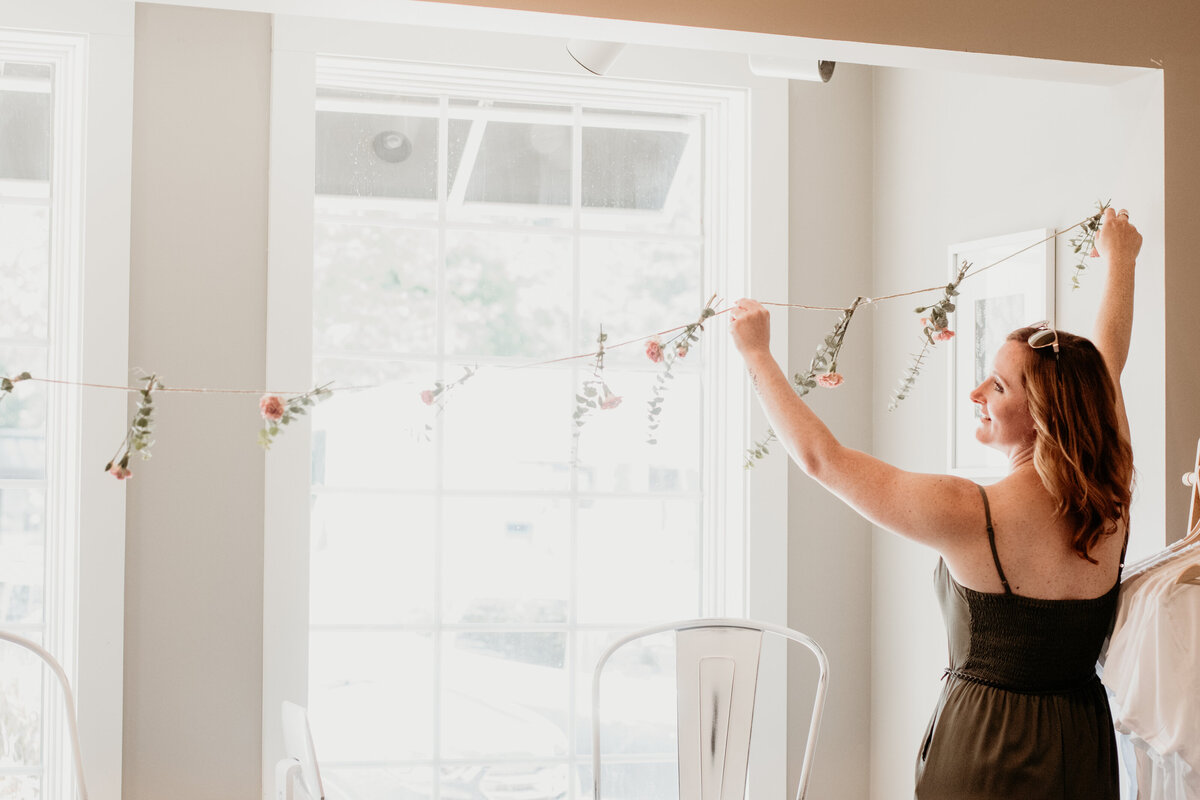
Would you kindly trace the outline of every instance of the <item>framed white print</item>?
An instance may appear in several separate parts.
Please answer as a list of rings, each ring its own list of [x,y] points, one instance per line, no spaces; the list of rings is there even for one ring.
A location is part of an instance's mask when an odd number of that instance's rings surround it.
[[[997,478],[1007,473],[1008,461],[1002,454],[979,443],[974,436],[981,416],[978,406],[969,400],[969,394],[991,371],[995,354],[1010,332],[1025,325],[1043,320],[1054,321],[1054,241],[1052,228],[1029,231],[956,244],[948,247],[951,278],[964,260],[974,265],[960,285],[950,326],[957,334],[951,341],[949,467],[950,472],[972,478]],[[981,272],[975,272],[1002,260],[1007,259]]]

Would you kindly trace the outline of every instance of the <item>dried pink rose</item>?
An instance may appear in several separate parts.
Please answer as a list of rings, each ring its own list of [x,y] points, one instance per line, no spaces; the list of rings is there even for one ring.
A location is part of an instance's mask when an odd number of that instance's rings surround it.
[[[283,402],[277,395],[264,395],[260,400],[260,412],[263,418],[273,421],[278,421],[283,416],[285,409]]]
[[[123,480],[131,477],[132,471],[126,467],[123,467],[118,464],[113,466],[109,471],[111,474],[119,480]]]
[[[949,329],[943,329],[934,334],[934,338],[939,341],[947,341],[953,338],[955,334],[955,332]]]
[[[685,344],[679,344],[676,349],[676,354],[678,358],[682,358],[686,356],[690,348]]]
[[[819,385],[826,388],[834,388],[840,385],[844,382],[844,377],[839,373],[833,372],[819,375],[816,380]]]
[[[1093,258],[1097,258],[1100,254],[1095,246],[1093,246],[1089,255],[1089,257]]]
[[[614,394],[606,384],[603,387],[603,395],[599,404],[600,409],[607,410],[615,408],[621,404],[622,398]]]
[[[420,396],[422,401],[425,405],[432,405],[434,401],[434,395],[432,391],[427,389],[422,391]]]
[[[663,359],[662,345],[658,338],[655,337],[650,339],[646,340],[645,351],[647,357],[654,363],[660,363]]]

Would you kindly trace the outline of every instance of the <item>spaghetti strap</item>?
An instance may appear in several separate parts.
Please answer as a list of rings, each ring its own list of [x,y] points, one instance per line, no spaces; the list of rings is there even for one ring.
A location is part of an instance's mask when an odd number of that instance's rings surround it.
[[[977,484],[980,493],[983,501],[989,542],[995,566],[1006,595],[1013,594],[1000,563],[995,542],[995,537],[993,525],[990,513],[990,508],[989,501],[983,486]]]

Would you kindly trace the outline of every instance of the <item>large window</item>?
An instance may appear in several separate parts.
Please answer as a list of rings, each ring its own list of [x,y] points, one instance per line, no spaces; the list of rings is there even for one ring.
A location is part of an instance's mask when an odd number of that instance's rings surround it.
[[[124,379],[127,292],[130,40],[105,36],[92,52],[89,36],[70,20],[72,10],[51,2],[35,9],[6,9],[1,22],[27,29],[0,28],[0,373],[10,379],[25,371],[38,380],[19,382],[0,401],[0,627],[45,646],[62,664],[79,694],[82,745],[98,778],[91,787],[93,797],[116,798],[120,781],[122,488],[101,482],[102,451],[122,427],[123,397],[100,399],[85,409],[80,381],[111,382]],[[61,690],[38,657],[14,645],[0,641],[0,797],[57,799],[75,796],[75,776]],[[94,14],[88,24],[131,33],[132,15],[119,10]],[[104,107],[111,117],[102,120],[85,114],[91,103]],[[89,205],[89,191],[107,206]],[[90,322],[82,312],[94,300]],[[86,518],[90,539],[80,535]]]
[[[592,666],[603,643],[631,625],[700,615],[717,604],[704,509],[706,381],[713,355],[706,341],[675,363],[653,444],[648,443],[648,404],[657,371],[640,341],[607,354],[604,381],[628,402],[590,415],[576,439],[572,414],[583,382],[595,376],[590,358],[528,365],[594,349],[601,326],[614,342],[694,320],[706,301],[711,201],[703,194],[712,114],[679,97],[675,108],[630,89],[608,96],[542,87],[406,72],[401,66],[319,61],[313,306],[313,379],[373,388],[336,395],[313,415],[309,699],[313,724],[322,734],[326,780],[349,797],[464,796],[550,798],[576,796],[589,781],[586,707]],[[673,775],[672,717],[622,719],[623,752],[637,772]],[[469,373],[472,377],[426,406],[420,392]]]
[[[413,28],[377,29],[276,17],[273,80],[269,384],[334,383],[334,397],[314,408],[306,442],[290,433],[273,446],[268,465],[264,677],[264,776],[277,758],[278,700],[307,705],[328,790],[349,798],[578,798],[590,794],[590,688],[594,661],[607,642],[633,627],[689,616],[753,614],[742,441],[748,404],[725,330],[713,324],[671,371],[657,428],[650,432],[649,405],[661,366],[647,359],[642,337],[696,320],[712,295],[727,299],[746,293],[749,90],[733,80],[723,88],[701,67],[697,81],[679,81],[681,69],[610,79],[511,69],[511,51],[538,40]],[[605,728],[607,781],[661,798],[674,794],[674,710],[640,689]],[[590,354],[602,329],[607,336],[603,380],[623,402],[573,423],[580,388],[596,377]],[[632,685],[672,682],[669,648],[652,648],[643,658],[615,666]],[[783,611],[782,601],[766,612],[766,579],[754,587],[760,617]],[[349,42],[371,55],[316,55],[351,49]],[[428,404],[421,393],[453,384]],[[780,564],[765,545],[761,563]]]

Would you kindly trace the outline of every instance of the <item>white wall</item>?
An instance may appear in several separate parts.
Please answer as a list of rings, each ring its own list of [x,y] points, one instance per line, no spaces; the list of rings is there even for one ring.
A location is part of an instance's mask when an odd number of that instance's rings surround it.
[[[789,476],[789,625],[816,638],[830,658],[830,689],[809,792],[810,797],[854,800],[867,798],[870,712],[870,525],[792,465]],[[872,69],[857,65],[839,63],[829,84],[792,81],[790,88],[790,298],[789,303],[845,307],[870,290],[872,247]],[[818,389],[808,395],[812,406],[847,446],[871,450],[873,308],[867,307],[854,316],[838,365],[848,382],[834,390]],[[794,655],[789,668],[789,796],[795,795],[817,670],[807,651]],[[837,312],[794,311],[790,314],[788,375],[807,370],[816,346],[839,318]]]
[[[1138,311],[1131,360],[1123,381],[1133,418],[1135,457],[1147,483],[1163,463],[1162,350],[1163,263],[1163,173],[1161,80],[1156,76],[1109,88],[907,70],[877,70],[875,85],[875,183],[874,292],[880,295],[946,282],[948,244],[1042,227],[1065,227],[1085,217],[1098,198],[1127,208],[1147,239],[1138,273]],[[880,800],[911,794],[917,747],[937,695],[945,659],[945,638],[931,587],[935,553],[876,530],[873,550],[871,753],[871,796]],[[946,468],[947,364],[945,353],[935,353],[908,399],[894,412],[887,412],[887,400],[918,340],[913,303],[896,300],[877,309],[875,336],[874,454],[908,469],[941,473]],[[1085,274],[1083,290],[1070,292],[1070,250],[1062,240],[1058,248],[1058,325],[1087,334],[1098,302],[1102,273],[1097,265]],[[1164,539],[1161,491],[1143,485],[1133,509],[1134,548],[1160,547]]]
[[[259,796],[260,775],[263,516],[264,454],[256,444],[257,396],[171,394],[158,400],[158,437],[162,444],[153,461],[130,481],[127,520],[124,749],[124,797],[130,800],[248,800]],[[138,4],[136,17],[129,364],[159,371],[166,386],[262,389],[265,363],[266,165],[270,31],[268,16]]]

